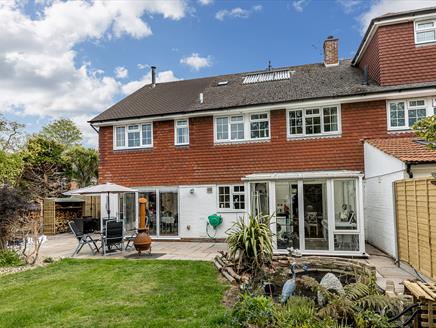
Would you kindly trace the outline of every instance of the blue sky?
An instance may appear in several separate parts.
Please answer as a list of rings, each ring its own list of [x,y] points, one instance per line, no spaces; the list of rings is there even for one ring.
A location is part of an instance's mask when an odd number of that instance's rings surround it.
[[[389,12],[436,5],[436,0],[381,0],[371,1],[361,0],[229,1],[210,0],[188,1],[181,0],[118,2],[30,2],[24,1],[0,3],[0,105],[0,112],[9,118],[25,123],[28,133],[36,132],[47,122],[60,117],[71,117],[84,132],[86,145],[96,146],[97,136],[88,126],[86,121],[150,80],[149,65],[158,66],[159,82],[262,69],[271,61],[273,67],[322,62],[322,43],[329,34],[340,39],[339,58],[351,58],[360,43],[363,31],[371,18]]]

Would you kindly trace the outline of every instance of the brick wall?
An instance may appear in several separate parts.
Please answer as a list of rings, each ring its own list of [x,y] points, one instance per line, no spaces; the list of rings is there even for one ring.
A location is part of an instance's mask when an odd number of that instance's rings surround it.
[[[112,127],[101,127],[100,132],[100,182],[109,181],[129,186],[142,186],[237,182],[245,175],[255,173],[346,169],[363,171],[363,138],[387,137],[385,101],[377,101],[342,105],[342,136],[338,137],[287,141],[286,133],[286,123],[285,110],[276,110],[271,112],[271,141],[267,142],[220,145],[213,145],[213,120],[212,116],[190,119],[190,146],[176,147],[174,143],[174,130],[173,121],[154,122],[154,145],[153,149],[112,151]]]
[[[394,25],[380,26],[367,49],[359,64],[362,69],[365,65],[369,65],[369,70],[370,76],[382,85],[398,85],[410,83],[414,83],[436,81],[436,44],[415,45],[414,36],[414,27],[413,22],[408,22]]]

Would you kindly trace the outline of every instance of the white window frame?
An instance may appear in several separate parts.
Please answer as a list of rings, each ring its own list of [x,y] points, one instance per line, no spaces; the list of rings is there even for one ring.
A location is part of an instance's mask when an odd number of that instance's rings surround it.
[[[416,98],[400,99],[390,100],[386,102],[387,121],[387,125],[388,131],[406,131],[411,130],[411,126],[409,126],[409,110],[424,108],[426,109],[426,117],[433,116],[435,113],[435,108],[433,105],[433,97],[423,97],[421,98]],[[399,127],[395,126],[391,126],[390,111],[390,103],[397,103],[400,102],[405,102],[405,125]],[[418,101],[423,99],[424,103],[424,106],[419,106],[415,107],[409,105],[411,101]]]
[[[213,125],[214,143],[218,144],[225,143],[223,144],[234,143],[254,142],[263,141],[267,141],[271,139],[271,132],[270,111],[262,111],[260,112],[236,113],[233,114],[219,115],[214,116]],[[260,114],[266,114],[268,119],[261,119],[260,121],[268,120],[268,137],[260,138],[251,138],[251,115],[257,115]],[[231,134],[231,125],[236,123],[231,121],[231,117],[238,117],[243,116],[244,135],[244,139],[232,139]],[[217,139],[217,121],[221,118],[227,118],[228,132],[227,139]]]
[[[249,132],[248,130],[250,140],[267,140],[269,139],[271,134],[270,121],[270,117],[268,112],[264,112],[266,113],[250,113],[249,116]],[[251,138],[251,123],[255,122],[253,123],[260,122],[267,122],[268,124],[268,136],[266,137]],[[262,114],[266,114],[266,118],[253,119],[252,117],[255,115],[264,115]]]
[[[119,125],[113,126],[113,149],[116,150],[129,150],[133,149],[152,148],[153,146],[153,122],[137,122],[139,123],[134,123],[123,125]],[[128,134],[129,130],[128,127],[131,126],[135,126],[133,125],[138,125],[139,127],[140,139],[140,144],[139,146],[131,147],[128,146]],[[142,143],[143,139],[143,130],[142,126],[145,125],[150,125],[151,127],[151,143],[149,144],[145,144],[145,145]],[[125,141],[124,146],[117,146],[117,128],[121,128],[121,127],[125,129]]]
[[[187,119],[179,119],[174,121],[174,136],[175,140],[174,141],[177,146],[189,145],[190,141],[190,135],[189,122],[189,118],[185,118]],[[186,128],[187,130],[187,141],[183,143],[179,143],[178,140],[178,128]],[[182,125],[178,125],[179,122],[186,122],[186,124]]]
[[[434,19],[426,19],[428,20],[415,21],[414,26],[414,30],[415,44],[419,44],[436,43],[436,18]],[[434,40],[424,41],[418,41],[418,37],[417,36],[419,32],[426,32],[429,31],[434,31],[435,35],[435,39]],[[418,26],[418,24],[422,24],[425,23],[433,23],[433,27],[419,29]]]
[[[294,139],[305,138],[315,138],[333,136],[337,136],[341,135],[342,131],[341,120],[341,104],[336,104],[332,105],[317,106],[304,108],[297,108],[287,109],[286,114],[286,122],[287,136],[290,140]],[[309,116],[310,117],[314,117],[319,115],[306,114],[306,110],[313,110],[318,108],[320,117],[321,129],[321,133],[313,134],[306,134],[306,125],[305,118]],[[324,129],[324,108],[331,108],[336,106],[337,112],[337,122],[338,130],[325,132]],[[302,134],[291,134],[290,123],[290,112],[294,112],[297,111],[302,111]]]
[[[217,212],[243,212],[247,211],[247,193],[246,186],[243,184],[233,184],[229,185],[217,185]],[[230,195],[229,193],[230,200],[229,198],[230,207],[228,208],[221,208],[220,205],[220,187],[228,187],[229,189]],[[235,209],[234,207],[233,196],[236,195],[244,195],[244,208],[242,209]],[[234,189],[236,187],[242,187],[244,188],[244,192],[235,192]]]

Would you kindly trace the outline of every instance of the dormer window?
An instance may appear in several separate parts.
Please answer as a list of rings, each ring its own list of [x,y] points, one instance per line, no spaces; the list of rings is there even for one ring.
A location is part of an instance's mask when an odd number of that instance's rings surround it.
[[[436,42],[436,20],[429,20],[425,21],[415,22],[415,42],[416,44],[420,44],[432,42]]]

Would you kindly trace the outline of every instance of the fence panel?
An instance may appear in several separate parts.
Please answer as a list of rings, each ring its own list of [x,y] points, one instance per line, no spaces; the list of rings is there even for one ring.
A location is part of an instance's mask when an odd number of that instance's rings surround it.
[[[434,179],[425,178],[415,179],[402,180],[395,182],[395,198],[397,229],[397,239],[399,256],[400,260],[407,262],[418,271],[436,280],[436,184]]]

